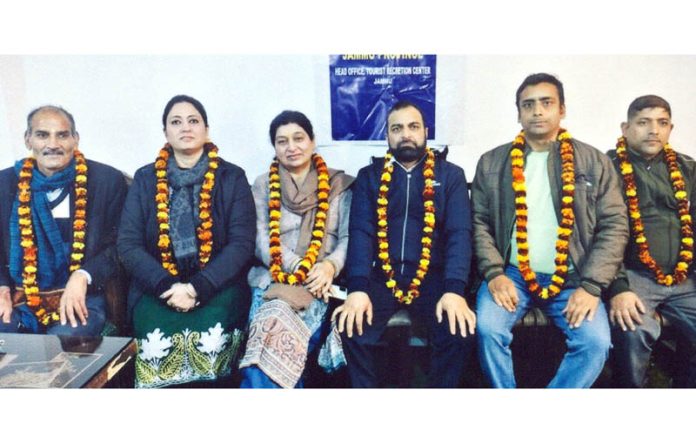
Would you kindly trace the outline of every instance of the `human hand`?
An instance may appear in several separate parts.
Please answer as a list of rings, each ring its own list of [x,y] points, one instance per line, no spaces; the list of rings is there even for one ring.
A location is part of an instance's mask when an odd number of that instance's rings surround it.
[[[87,276],[80,272],[73,272],[68,280],[60,300],[59,312],[61,325],[65,325],[68,321],[73,328],[77,327],[78,318],[83,326],[87,324],[88,312],[86,305],[86,296],[88,284]]]
[[[7,286],[0,286],[0,317],[3,323],[10,323],[11,319],[12,309],[13,309],[11,297],[11,289]]]
[[[575,328],[579,327],[585,318],[589,321],[593,319],[600,301],[599,297],[593,295],[589,293],[582,287],[578,287],[571,295],[566,306],[562,311],[571,328]]]
[[[347,336],[352,337],[354,323],[357,330],[358,335],[362,335],[363,331],[363,314],[366,318],[367,324],[372,325],[373,310],[371,302],[367,293],[361,291],[357,291],[349,294],[344,304],[338,307],[332,315],[332,322],[338,316],[337,328],[340,334],[347,328]]]
[[[314,264],[314,265],[307,275],[304,285],[309,292],[317,298],[321,298],[328,303],[329,296],[335,273],[335,269],[333,265],[330,261],[322,261]]]
[[[519,302],[519,298],[516,287],[510,278],[503,274],[499,275],[488,282],[488,289],[497,305],[504,308],[511,313],[515,311]]]
[[[188,312],[199,304],[197,300],[197,294],[194,287],[189,283],[186,284],[182,283],[174,283],[169,289],[161,294],[158,298],[167,299],[167,305],[178,312]]]
[[[451,292],[446,292],[440,299],[436,305],[436,316],[438,323],[441,323],[443,318],[443,310],[447,315],[451,334],[456,336],[456,326],[459,325],[460,334],[465,338],[467,335],[467,323],[469,334],[475,334],[476,317],[474,312],[469,308],[465,298]]]
[[[641,314],[646,314],[646,309],[643,303],[635,293],[630,291],[626,291],[618,294],[610,300],[610,309],[609,316],[612,326],[617,324],[625,331],[630,330],[634,332],[636,328],[634,323],[642,324]]]

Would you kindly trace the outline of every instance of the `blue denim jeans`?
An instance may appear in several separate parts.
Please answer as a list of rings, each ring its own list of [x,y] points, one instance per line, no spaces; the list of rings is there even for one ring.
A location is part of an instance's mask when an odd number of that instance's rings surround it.
[[[477,295],[477,334],[479,342],[479,355],[483,372],[493,387],[500,388],[515,388],[516,384],[510,347],[513,338],[512,327],[533,307],[537,305],[566,336],[567,351],[554,377],[549,384],[548,388],[589,388],[601,373],[611,347],[610,330],[607,313],[601,301],[592,321],[584,320],[580,327],[571,329],[562,311],[566,306],[569,298],[576,288],[566,288],[552,300],[541,302],[530,293],[517,267],[507,266],[504,274],[511,279],[516,286],[519,302],[515,311],[511,313],[496,304],[489,290],[486,282],[482,283]],[[540,285],[546,287],[550,282],[551,275],[536,273]]]

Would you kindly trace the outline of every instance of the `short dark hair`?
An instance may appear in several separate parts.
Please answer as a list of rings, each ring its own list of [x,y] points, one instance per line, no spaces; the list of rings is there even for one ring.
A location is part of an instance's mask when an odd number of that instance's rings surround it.
[[[427,127],[425,119],[425,115],[422,109],[417,105],[413,102],[407,100],[401,99],[403,100],[399,100],[392,106],[387,114],[387,118],[386,119],[388,123],[389,117],[393,112],[410,107],[411,107],[417,110],[421,116],[422,121],[424,126]]]
[[[208,127],[208,120],[206,111],[204,107],[201,102],[194,98],[190,96],[186,95],[176,95],[170,99],[166,105],[162,116],[162,120],[163,128],[166,129],[166,119],[171,110],[175,104],[184,102],[192,105],[201,115],[204,121],[206,127]]]
[[[564,106],[565,101],[563,83],[556,77],[547,73],[536,73],[528,75],[517,89],[516,96],[516,106],[519,112],[520,108],[520,98],[522,92],[526,87],[543,83],[550,83],[556,87],[559,97],[560,105]]]
[[[32,123],[33,117],[37,114],[41,112],[53,112],[58,113],[62,115],[69,121],[70,125],[70,131],[72,136],[78,135],[76,128],[75,121],[71,113],[59,106],[53,105],[45,105],[34,109],[28,114],[27,119],[27,128],[25,132],[26,137],[30,136],[32,132]]]
[[[269,133],[271,144],[275,146],[275,138],[277,130],[280,126],[294,123],[303,128],[310,138],[312,140],[314,140],[314,134],[311,122],[302,112],[289,110],[284,110],[273,119],[270,125]]]
[[[652,108],[662,108],[666,110],[670,117],[672,117],[670,104],[664,99],[656,95],[645,95],[637,98],[632,101],[628,108],[627,115],[628,121],[643,109]]]

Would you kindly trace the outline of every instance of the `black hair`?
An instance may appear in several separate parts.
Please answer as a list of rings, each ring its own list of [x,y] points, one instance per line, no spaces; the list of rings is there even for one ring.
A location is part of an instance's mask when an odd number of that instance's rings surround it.
[[[270,125],[269,133],[271,144],[275,146],[275,138],[277,130],[280,126],[294,123],[303,128],[310,138],[312,140],[314,140],[314,134],[312,125],[309,119],[302,113],[298,111],[284,110],[273,119]]]
[[[425,114],[419,106],[412,102],[408,100],[398,100],[390,109],[387,115],[387,122],[390,115],[394,112],[403,109],[411,107],[417,110],[421,116],[422,121],[424,126],[427,127],[425,120]]]
[[[175,104],[185,102],[191,104],[201,115],[203,119],[205,126],[208,127],[208,120],[206,111],[204,107],[201,102],[194,98],[187,95],[176,95],[170,99],[166,105],[162,116],[162,120],[163,128],[166,129],[166,119],[172,108]]]
[[[516,106],[519,112],[520,108],[520,98],[522,92],[526,87],[543,83],[549,83],[555,86],[559,96],[560,106],[564,106],[565,102],[563,83],[556,77],[550,74],[544,73],[535,73],[527,76],[517,90],[516,95]]]
[[[666,110],[670,117],[672,117],[670,104],[664,99],[656,95],[644,95],[633,100],[628,108],[627,115],[628,121],[643,109],[652,108],[662,108]]]

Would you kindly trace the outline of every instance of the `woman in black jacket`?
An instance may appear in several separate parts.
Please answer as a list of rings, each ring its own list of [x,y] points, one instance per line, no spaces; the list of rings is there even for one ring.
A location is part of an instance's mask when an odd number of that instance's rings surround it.
[[[162,119],[167,142],[154,163],[140,168],[136,173],[123,211],[118,241],[118,249],[122,262],[133,278],[128,303],[133,320],[133,334],[139,344],[136,365],[136,387],[157,387],[203,380],[212,380],[230,374],[230,363],[235,360],[248,310],[249,294],[245,279],[248,263],[254,254],[255,209],[250,187],[242,169],[218,157],[216,145],[208,141],[207,113],[201,103],[191,97],[180,95],[172,98],[165,107]]]

